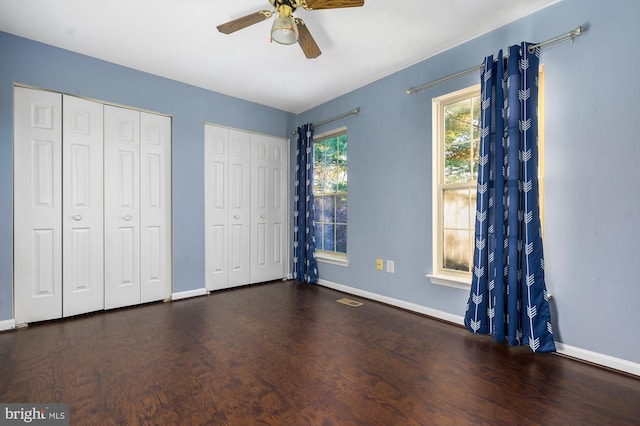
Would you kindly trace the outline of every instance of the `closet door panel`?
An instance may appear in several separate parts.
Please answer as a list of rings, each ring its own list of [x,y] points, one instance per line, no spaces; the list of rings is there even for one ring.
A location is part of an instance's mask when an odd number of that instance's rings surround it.
[[[248,133],[229,129],[229,205],[230,235],[229,248],[231,255],[229,273],[229,286],[236,286],[250,283],[250,228],[251,202],[250,193],[251,189],[250,172],[250,137]]]
[[[62,147],[63,165],[62,170],[63,202],[62,206],[63,248],[62,264],[63,276],[63,317],[104,309],[104,269],[103,264],[104,252],[103,230],[103,104],[64,95],[63,100],[63,142]]]
[[[171,293],[172,273],[171,248],[171,117],[141,112],[140,116],[141,136],[140,153],[141,213],[141,303],[170,298]]]
[[[288,249],[288,228],[287,224],[288,206],[287,200],[288,194],[288,159],[287,140],[275,138],[270,138],[270,164],[269,173],[271,188],[269,195],[269,204],[270,208],[269,219],[270,234],[272,237],[269,249],[270,254],[269,261],[269,279],[278,279],[286,276],[287,258],[286,254]]]
[[[14,92],[14,169],[20,172],[14,172],[14,259],[15,319],[18,324],[57,318],[62,316],[62,242],[61,211],[62,193],[61,189],[62,95],[54,93],[17,87]]]
[[[229,129],[229,222],[231,231],[229,237],[229,250],[231,254],[229,269],[229,286],[237,286],[251,283],[249,253],[249,248],[251,233],[250,229],[251,225],[250,219],[251,213],[251,172],[250,168],[251,160],[251,137],[249,133]]]
[[[107,105],[104,109],[104,144],[104,171],[105,187],[104,192],[105,206],[104,211],[105,239],[105,309],[121,307],[140,303],[140,169],[139,165],[140,145],[140,112]]]
[[[252,209],[251,213],[252,221],[251,262],[251,283],[262,282],[270,280],[270,256],[272,240],[270,220],[271,179],[270,168],[270,142],[268,136],[258,135],[252,135],[251,144],[252,155],[251,160],[251,179]]]
[[[205,271],[206,275],[205,279],[206,289],[210,291],[228,287],[229,277],[229,258],[228,254],[229,240],[229,210],[228,150],[229,146],[228,129],[210,125],[205,125],[205,247],[206,266]]]

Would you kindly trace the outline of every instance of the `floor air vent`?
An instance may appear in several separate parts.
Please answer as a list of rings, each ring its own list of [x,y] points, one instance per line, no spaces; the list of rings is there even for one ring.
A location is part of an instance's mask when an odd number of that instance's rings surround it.
[[[363,303],[359,302],[346,298],[341,298],[343,299],[338,299],[337,302],[340,303],[350,306],[354,307],[358,307],[363,305]]]

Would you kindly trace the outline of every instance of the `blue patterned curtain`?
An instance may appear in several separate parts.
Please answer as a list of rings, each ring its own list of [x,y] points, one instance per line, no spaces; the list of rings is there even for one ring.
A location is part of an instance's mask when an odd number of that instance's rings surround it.
[[[539,48],[531,53],[526,42],[519,46],[510,46],[507,59],[500,50],[495,62],[492,55],[486,58],[481,78],[482,122],[478,167],[478,184],[474,258],[472,285],[464,321],[467,328],[474,333],[493,334],[495,341],[507,341],[509,345],[528,345],[533,352],[555,352],[544,273],[544,262],[539,209],[538,180],[538,86]]]
[[[294,230],[294,265],[293,278],[299,281],[310,283],[318,283],[317,263],[315,257],[315,236],[313,219],[314,215],[313,178],[313,131],[310,123],[297,128],[298,140],[296,150]]]

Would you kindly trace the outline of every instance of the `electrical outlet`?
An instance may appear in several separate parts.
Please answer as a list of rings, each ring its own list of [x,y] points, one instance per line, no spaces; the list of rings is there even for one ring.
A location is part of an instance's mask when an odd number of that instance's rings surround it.
[[[384,270],[383,269],[383,259],[376,259],[376,269],[380,271]]]
[[[386,263],[386,271],[389,273],[393,273],[395,272],[395,268],[394,261],[390,260],[387,260]]]

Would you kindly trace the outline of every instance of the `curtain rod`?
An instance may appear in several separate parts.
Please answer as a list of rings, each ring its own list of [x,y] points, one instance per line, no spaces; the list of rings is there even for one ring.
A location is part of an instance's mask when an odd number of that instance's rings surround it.
[[[337,120],[353,115],[357,115],[360,111],[360,107],[355,107],[355,108],[349,111],[339,115],[323,121],[316,124],[310,124],[313,128],[322,126]],[[295,134],[298,132],[294,130],[291,134]]]
[[[436,80],[419,86],[407,89],[404,92],[409,95],[417,93],[423,90],[446,82],[471,73],[483,70],[483,65],[476,66]],[[562,41],[568,40],[572,41],[577,37],[583,34],[585,27],[579,26],[568,33],[528,47],[531,54],[537,48],[543,48]]]

